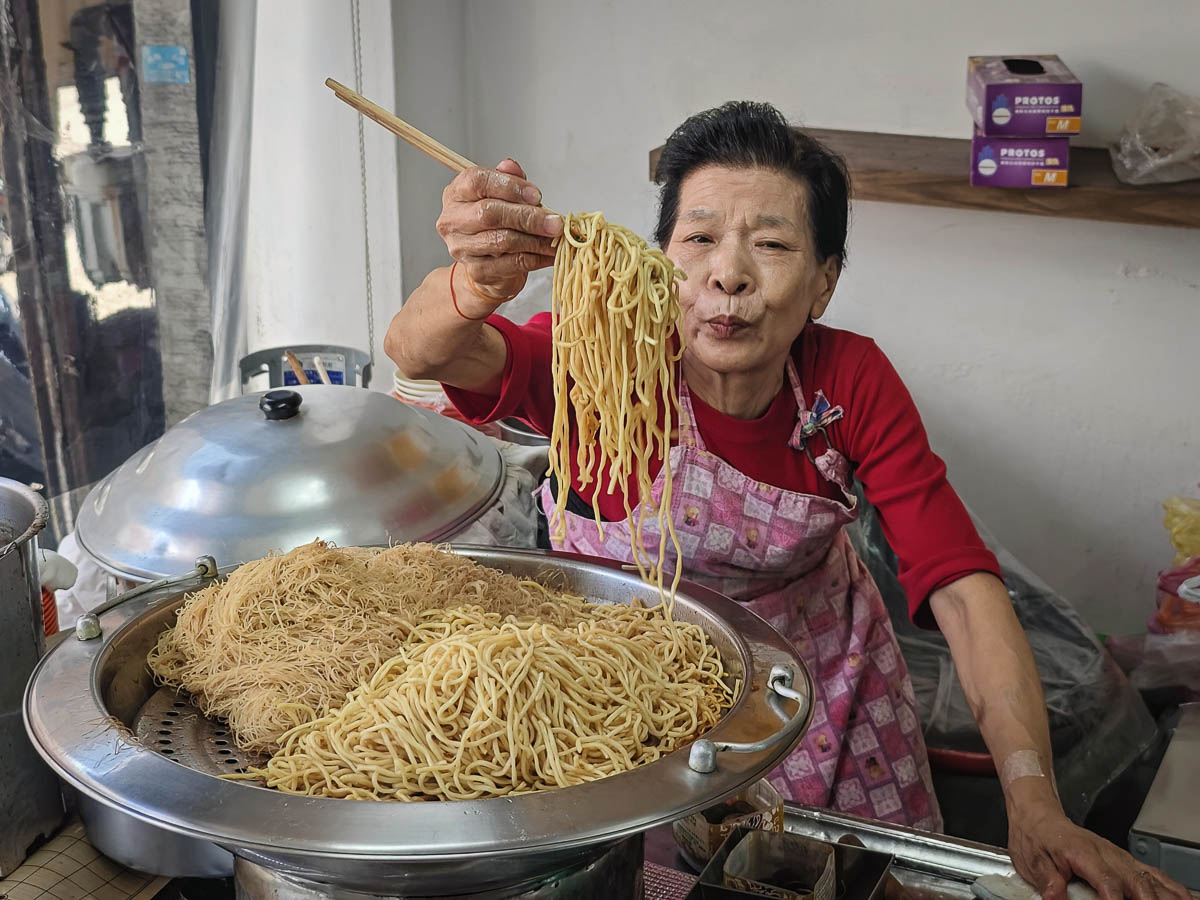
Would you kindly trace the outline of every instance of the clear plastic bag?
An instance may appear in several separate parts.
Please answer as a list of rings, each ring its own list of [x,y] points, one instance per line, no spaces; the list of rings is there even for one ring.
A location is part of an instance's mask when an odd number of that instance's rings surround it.
[[[1200,178],[1200,99],[1182,93],[1163,83],[1154,83],[1138,108],[1110,150],[1115,176],[1123,182],[1134,185],[1175,182]]]
[[[506,465],[506,479],[498,500],[477,519],[449,539],[456,543],[523,548],[536,547],[538,523],[535,489],[549,466],[548,449],[543,447],[529,447],[497,440]]]
[[[978,531],[999,561],[1017,615],[1029,639],[1045,693],[1058,786],[1065,811],[1077,822],[1083,821],[1101,791],[1119,778],[1158,737],[1157,726],[1141,697],[1066,599],[1055,592],[996,541],[975,515],[971,516]],[[961,688],[947,644],[940,633],[917,628],[909,618],[907,600],[897,578],[896,559],[883,534],[879,517],[859,490],[860,519],[847,529],[855,549],[871,572],[882,593],[910,673],[926,739],[931,748],[986,753],[986,748]]]
[[[1183,702],[1200,698],[1200,501],[1173,495],[1164,504],[1166,515],[1164,522],[1177,553],[1174,566],[1158,575],[1156,608],[1147,621],[1148,634],[1108,638],[1106,645],[1135,687],[1144,692],[1166,692],[1172,696],[1172,702]]]
[[[1186,702],[1200,699],[1200,631],[1184,631],[1173,633],[1109,638],[1106,645],[1119,665],[1128,673],[1131,684],[1141,692],[1171,692],[1171,702]]]

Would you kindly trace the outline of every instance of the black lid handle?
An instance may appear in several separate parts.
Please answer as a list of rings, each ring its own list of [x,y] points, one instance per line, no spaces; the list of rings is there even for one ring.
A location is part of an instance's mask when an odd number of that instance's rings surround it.
[[[273,390],[264,394],[260,400],[259,406],[268,420],[282,420],[291,418],[298,414],[302,401],[302,397],[297,391],[286,390]]]

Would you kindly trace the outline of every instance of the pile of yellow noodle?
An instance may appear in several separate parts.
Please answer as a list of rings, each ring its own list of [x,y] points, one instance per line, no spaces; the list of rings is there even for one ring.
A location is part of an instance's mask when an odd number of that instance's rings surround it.
[[[675,368],[683,349],[677,333],[679,306],[676,280],[684,276],[666,256],[627,228],[608,222],[598,213],[567,215],[555,258],[552,323],[555,414],[551,438],[550,464],[560,486],[551,520],[555,540],[564,538],[567,486],[572,485],[571,448],[572,428],[577,436],[576,464],[582,488],[607,475],[595,491],[622,495],[632,534],[632,556],[642,577],[663,591],[663,567],[668,536],[679,559],[679,545],[669,513],[671,500],[670,437],[678,418]],[[642,535],[646,516],[658,518],[658,554],[647,552]],[[651,458],[662,460],[663,490],[658,502],[652,497]],[[627,488],[636,484],[636,510],[632,508]],[[676,564],[670,594],[676,589],[682,568]],[[596,502],[596,527],[603,533]]]
[[[204,713],[227,718],[240,746],[274,753],[264,765],[234,777],[257,778],[281,790],[318,796],[379,800],[470,799],[567,786],[631,769],[672,751],[714,725],[732,700],[732,690],[715,649],[698,626],[672,621],[667,606],[599,605],[490,569],[427,545],[401,545],[383,552],[315,543],[241,567],[228,580],[191,595],[149,658],[156,676],[191,692]]]
[[[425,544],[398,545],[384,551],[333,546],[317,541],[284,554],[246,563],[224,580],[191,595],[180,608],[175,625],[163,633],[148,659],[151,669],[160,680],[188,690],[204,713],[227,720],[239,746],[247,750],[273,752],[285,730],[341,704],[350,690],[362,683],[408,642],[429,640],[449,633],[442,609],[470,605],[502,615],[528,616],[565,625],[579,617],[583,600],[554,593],[536,582],[521,580]]]

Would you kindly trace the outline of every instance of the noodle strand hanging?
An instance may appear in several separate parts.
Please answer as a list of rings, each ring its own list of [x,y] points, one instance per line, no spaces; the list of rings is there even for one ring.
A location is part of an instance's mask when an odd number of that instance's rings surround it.
[[[581,487],[595,483],[596,494],[620,492],[630,527],[633,559],[643,579],[673,596],[682,571],[676,563],[671,587],[664,586],[663,571],[669,538],[678,561],[679,543],[670,514],[671,494],[670,439],[679,415],[675,376],[682,348],[677,331],[679,308],[676,280],[683,275],[668,258],[627,228],[608,222],[598,213],[566,215],[555,258],[552,327],[555,411],[549,463],[560,487],[552,517],[552,535],[559,541],[565,536],[566,486],[572,484],[571,438],[573,429],[578,443],[574,460]],[[643,534],[648,515],[657,520],[658,546],[655,555],[646,550]],[[662,462],[663,494],[654,499],[650,460]],[[598,531],[604,533],[597,503],[593,502]],[[636,511],[628,494],[636,489]]]

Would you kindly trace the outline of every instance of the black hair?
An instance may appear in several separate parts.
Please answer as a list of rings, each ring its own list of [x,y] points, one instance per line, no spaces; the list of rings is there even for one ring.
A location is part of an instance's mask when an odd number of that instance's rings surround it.
[[[843,159],[815,138],[790,124],[772,104],[749,101],[732,101],[689,117],[671,134],[662,150],[655,169],[654,181],[661,185],[659,215],[654,237],[661,247],[667,246],[677,221],[681,183],[692,172],[707,165],[740,168],[763,167],[791,175],[805,184],[812,236],[820,261],[836,256],[840,267],[845,263],[849,208],[850,179]]]

